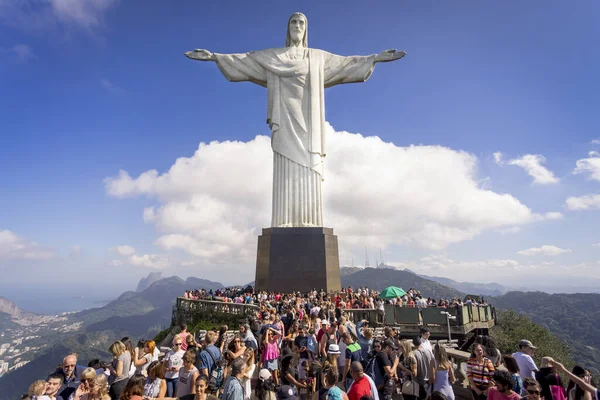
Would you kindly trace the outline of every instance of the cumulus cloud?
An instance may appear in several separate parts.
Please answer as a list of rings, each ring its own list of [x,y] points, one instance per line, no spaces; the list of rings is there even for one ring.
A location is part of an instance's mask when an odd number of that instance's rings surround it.
[[[0,261],[5,260],[18,259],[43,260],[52,258],[56,255],[53,250],[45,248],[34,242],[28,239],[18,235],[9,230],[0,230]]]
[[[47,0],[43,1],[35,0],[0,0],[0,24],[29,31],[47,29],[57,26],[82,28],[88,30],[94,29],[101,25],[105,14],[119,0]]]
[[[600,195],[596,194],[592,195],[587,195],[576,197],[571,197],[567,198],[566,203],[566,207],[571,210],[585,210],[596,209],[600,208]]]
[[[582,159],[576,161],[576,167],[573,172],[573,174],[588,174],[588,179],[600,181],[600,157],[598,157],[598,153],[594,151],[591,151],[588,158]]]
[[[560,213],[537,214],[509,194],[497,193],[482,187],[477,176],[477,158],[472,154],[440,146],[420,146],[400,147],[377,138],[335,131],[329,126],[324,191],[324,225],[334,227],[340,239],[341,250],[354,246],[385,247],[392,244],[403,244],[432,249],[442,249],[451,244],[471,239],[486,230],[509,228],[544,220],[560,218]],[[248,142],[233,141],[201,143],[192,157],[180,157],[166,173],[149,170],[134,178],[125,171],[104,180],[106,193],[115,198],[145,196],[157,199],[158,205],[143,209],[143,221],[156,225],[159,235],[154,244],[166,251],[181,251],[207,263],[236,262],[250,264],[255,262],[257,237],[262,227],[269,227],[272,184],[272,153],[269,137],[259,136]]]
[[[136,255],[135,254],[127,258],[127,260],[131,265],[148,268],[157,269],[164,269],[170,266],[169,258],[165,255],[152,254]]]
[[[507,164],[522,167],[533,179],[533,183],[538,184],[551,184],[558,183],[559,180],[552,172],[542,165],[546,162],[546,158],[541,155],[528,154],[520,158],[513,159],[508,161]]]
[[[499,165],[503,165],[503,154],[500,152],[494,152],[493,155],[495,163]]]
[[[531,248],[523,250],[516,252],[520,255],[527,256],[535,256],[540,255],[555,256],[560,254],[572,252],[570,249],[563,249],[556,246],[550,245],[544,245],[536,248]]]
[[[110,249],[121,256],[130,256],[136,253],[136,249],[134,247],[126,245],[120,245],[122,246],[117,246]]]

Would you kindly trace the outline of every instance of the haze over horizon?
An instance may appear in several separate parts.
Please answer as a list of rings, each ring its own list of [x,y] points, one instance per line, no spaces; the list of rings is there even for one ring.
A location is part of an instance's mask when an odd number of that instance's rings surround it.
[[[234,12],[224,3],[206,9],[196,2],[184,1],[171,8],[158,1],[99,0],[87,3],[70,0],[0,2],[0,131],[2,135],[0,217],[0,295],[42,303],[50,298],[86,296],[94,301],[108,300],[134,287],[150,271],[209,279],[228,285],[254,281],[257,234],[270,223],[272,169],[269,130],[265,123],[266,91],[254,84],[226,82],[214,64],[189,61],[182,52],[202,47],[217,52],[242,52],[284,45],[286,20],[294,10],[307,14],[309,46],[344,55],[377,53],[392,47],[409,53],[399,62],[377,65],[372,77],[362,85],[342,85],[327,91],[328,153],[325,163],[324,220],[339,235],[341,264],[362,266],[367,246],[372,266],[381,250],[388,265],[465,282],[495,282],[509,287],[539,289],[600,288],[600,150],[598,80],[600,57],[594,49],[600,30],[600,3],[584,0],[576,6],[563,2],[493,3],[466,2],[458,4],[384,2],[372,7],[355,1],[342,6],[311,2],[297,9],[276,2],[240,3]]]

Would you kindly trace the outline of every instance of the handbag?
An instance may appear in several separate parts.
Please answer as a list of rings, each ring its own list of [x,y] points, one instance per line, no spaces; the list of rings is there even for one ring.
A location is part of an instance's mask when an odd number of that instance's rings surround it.
[[[406,380],[402,385],[402,393],[403,395],[412,396],[419,396],[420,388],[419,384],[416,382],[412,380]]]
[[[553,400],[566,400],[564,388],[560,386],[559,381],[560,383],[559,378],[557,374],[555,376],[557,385],[550,385],[550,388]]]

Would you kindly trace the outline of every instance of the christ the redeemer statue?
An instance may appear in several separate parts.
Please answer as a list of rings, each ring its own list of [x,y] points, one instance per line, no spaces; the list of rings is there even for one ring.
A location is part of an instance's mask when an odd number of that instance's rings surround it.
[[[377,62],[390,62],[401,58],[407,53],[388,50],[377,55],[363,56],[338,56],[319,49],[307,48],[307,18],[301,13],[295,13],[290,17],[287,28],[286,47],[269,49],[240,54],[219,54],[204,50],[195,50],[184,53],[188,58],[201,61],[214,61],[227,79],[232,82],[249,81],[267,88],[267,120],[272,132],[272,146],[274,157],[272,227],[323,227],[321,182],[323,178],[323,160],[326,154],[324,89],[338,84],[364,82],[370,77]]]

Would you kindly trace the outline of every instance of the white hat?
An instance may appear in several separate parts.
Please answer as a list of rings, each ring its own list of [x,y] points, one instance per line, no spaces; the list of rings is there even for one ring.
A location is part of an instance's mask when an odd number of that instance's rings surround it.
[[[328,350],[328,354],[338,355],[341,354],[340,350],[339,345],[335,344],[330,344]]]
[[[262,381],[268,380],[272,376],[270,371],[267,369],[261,369],[259,373],[259,379]]]

